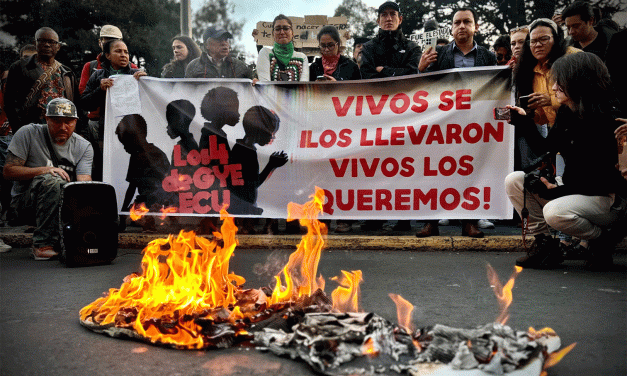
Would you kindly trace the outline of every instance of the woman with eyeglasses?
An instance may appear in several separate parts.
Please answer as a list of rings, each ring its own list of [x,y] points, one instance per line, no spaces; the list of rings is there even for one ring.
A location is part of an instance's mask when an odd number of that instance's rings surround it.
[[[619,112],[618,102],[611,88],[610,76],[607,69],[599,57],[591,53],[583,52],[558,58],[552,66],[550,75],[552,90],[560,106],[557,112],[554,126],[541,147],[551,155],[560,153],[566,162],[562,182],[551,182],[545,177],[540,178],[541,182],[532,189],[528,186],[525,194],[525,173],[521,171],[512,172],[505,180],[506,191],[515,209],[520,213],[525,205],[529,212],[529,235],[535,235],[535,244],[529,248],[527,256],[517,260],[516,265],[533,268],[549,268],[557,266],[562,260],[562,251],[558,245],[558,240],[551,238],[549,227],[589,242],[586,252],[587,267],[593,269],[608,269],[611,265],[614,246],[624,236],[627,225],[618,223],[621,213],[616,204],[627,197],[627,184],[616,167],[618,160],[618,146],[613,134],[618,124],[614,118]],[[508,106],[512,111],[512,119],[526,116],[526,110],[520,107]]]
[[[263,81],[309,81],[309,73],[308,60],[306,55],[300,52],[295,51],[293,42],[294,34],[292,23],[287,16],[280,14],[273,21],[272,27],[273,29],[272,33],[275,44],[271,47],[265,46],[259,52],[257,63],[257,70],[258,80]]]
[[[515,67],[513,79],[518,106],[525,109],[527,116],[533,119],[534,127],[519,127],[517,143],[520,152],[515,156],[519,158],[518,166],[523,168],[529,166],[532,161],[541,155],[537,146],[546,135],[554,123],[557,110],[561,106],[551,85],[550,70],[554,62],[562,56],[582,51],[575,48],[567,46],[561,29],[551,19],[541,18],[531,23],[521,55],[519,63]]]
[[[362,79],[358,65],[348,57],[341,55],[340,51],[341,45],[341,39],[338,31],[333,25],[328,25],[321,28],[317,36],[321,57],[315,59],[310,66],[310,81],[330,81],[357,80]]]

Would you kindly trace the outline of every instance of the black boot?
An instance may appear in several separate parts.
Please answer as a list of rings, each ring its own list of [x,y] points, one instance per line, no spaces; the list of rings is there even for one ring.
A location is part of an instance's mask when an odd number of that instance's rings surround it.
[[[608,231],[604,230],[599,237],[589,240],[589,247],[588,258],[587,258],[584,266],[587,270],[598,271],[607,271],[612,269],[613,265],[612,253],[615,250],[616,242],[612,234]]]
[[[563,261],[563,252],[559,245],[559,240],[545,234],[535,235],[535,240],[527,251],[527,255],[516,260],[516,265],[526,268],[537,269],[550,269],[558,267]]]

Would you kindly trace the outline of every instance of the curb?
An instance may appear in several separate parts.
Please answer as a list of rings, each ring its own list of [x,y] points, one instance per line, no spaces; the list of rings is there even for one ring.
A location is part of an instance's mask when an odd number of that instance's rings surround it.
[[[438,236],[427,238],[417,238],[413,236],[401,235],[387,236],[337,235],[328,235],[324,250],[344,250],[349,249],[372,250],[437,251],[462,252],[468,251],[495,252],[525,252],[520,235],[491,235],[480,239],[458,236]],[[302,239],[302,235],[237,235],[239,243],[236,249],[285,249],[296,248]],[[122,233],[118,236],[120,249],[143,249],[150,241],[160,238],[166,238],[169,234]],[[29,248],[32,244],[32,234],[7,232],[0,234],[0,238],[7,244],[19,248]],[[616,252],[627,253],[627,237],[616,246]]]

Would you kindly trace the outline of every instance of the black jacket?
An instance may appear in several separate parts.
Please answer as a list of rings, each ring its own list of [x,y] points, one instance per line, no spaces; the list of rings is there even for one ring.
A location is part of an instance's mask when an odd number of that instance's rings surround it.
[[[332,75],[337,81],[346,80],[358,80],[362,78],[359,67],[354,61],[345,56],[341,55],[337,66],[335,70]],[[314,61],[310,66],[310,81],[316,81],[317,76],[321,76],[324,74],[324,70],[321,57],[317,57]]]
[[[112,74],[110,64],[106,63],[103,65],[103,69],[96,70],[91,76],[81,96],[81,106],[88,111],[92,111],[101,108],[99,121],[102,123],[104,120],[104,109],[106,97],[106,91],[100,88],[100,82],[103,78],[107,78]],[[130,63],[122,70],[122,74],[133,74],[140,69],[131,68]]]
[[[438,54],[437,61],[428,66],[425,70],[425,72],[430,72],[455,68],[454,53],[454,41],[445,46],[436,46],[436,51]],[[477,48],[474,67],[489,66],[493,66],[497,65],[497,60],[495,55],[482,46],[477,45]]]
[[[615,113],[599,112],[587,114],[582,119],[578,116],[567,106],[563,105],[559,108],[555,122],[546,139],[538,138],[538,146],[545,152],[549,152],[553,155],[559,152],[564,159],[565,166],[562,178],[564,185],[546,191],[543,197],[547,199],[552,199],[568,195],[578,194],[590,196],[603,196],[612,193],[619,193],[623,195],[627,193],[627,183],[615,166],[618,161],[617,143],[614,135],[614,131],[619,123],[615,121]],[[527,122],[526,126],[533,126],[532,122]]]
[[[420,49],[417,44],[405,38],[400,28],[395,31],[388,31],[380,30],[378,34],[374,38],[363,45],[362,56],[361,74],[363,79],[376,78],[381,78],[417,74],[421,54]],[[385,67],[380,73],[375,70],[379,66]]]

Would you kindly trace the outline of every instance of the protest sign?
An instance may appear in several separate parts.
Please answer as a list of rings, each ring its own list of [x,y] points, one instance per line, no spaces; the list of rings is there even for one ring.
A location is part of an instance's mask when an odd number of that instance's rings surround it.
[[[412,34],[408,38],[413,41],[419,45],[422,51],[426,51],[430,47],[436,47],[438,39],[449,39],[451,35],[451,28],[447,27],[445,28],[441,28],[427,32]]]
[[[250,80],[169,79],[141,78],[139,85],[141,114],[121,115],[107,97],[104,176],[116,189],[119,204],[125,196],[139,194],[134,201],[146,202],[154,212],[161,206],[174,206],[178,215],[217,215],[223,204],[229,204],[232,215],[284,218],[288,202],[306,202],[317,186],[326,190],[325,218],[362,219],[510,218],[512,210],[503,188],[503,180],[513,167],[513,126],[493,119],[493,109],[510,103],[510,70],[487,66],[380,80],[345,81],[340,83],[289,83],[261,82],[252,87]]]

